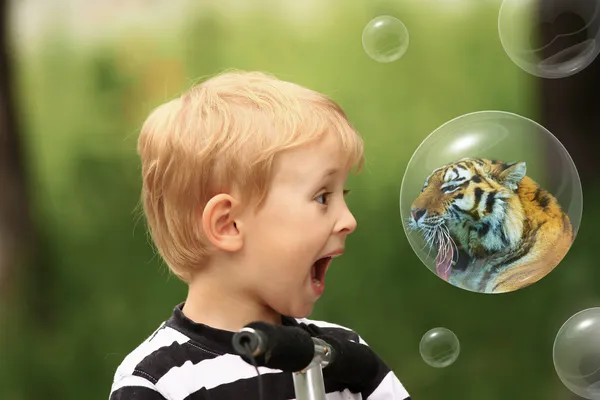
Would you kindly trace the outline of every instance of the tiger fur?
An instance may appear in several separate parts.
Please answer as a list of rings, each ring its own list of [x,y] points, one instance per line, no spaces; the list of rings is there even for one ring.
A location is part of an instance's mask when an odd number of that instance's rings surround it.
[[[531,285],[551,272],[567,253],[574,239],[574,233],[569,218],[552,195],[527,176],[525,162],[510,163],[478,158],[467,158],[437,169],[427,178],[421,192],[411,206],[411,218],[409,227],[431,234],[437,229],[445,229],[455,244],[451,264],[447,262],[449,273],[447,279],[451,284],[472,291],[487,293],[509,292]]]

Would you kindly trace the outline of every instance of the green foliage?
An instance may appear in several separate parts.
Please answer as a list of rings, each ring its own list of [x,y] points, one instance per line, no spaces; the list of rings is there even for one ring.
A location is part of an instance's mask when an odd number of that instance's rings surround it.
[[[186,297],[185,286],[170,276],[152,249],[143,221],[136,212],[141,182],[135,148],[137,131],[150,109],[188,87],[195,79],[228,68],[265,70],[328,94],[341,104],[366,139],[367,167],[361,175],[351,178],[349,203],[359,223],[359,230],[348,239],[347,254],[336,262],[328,277],[328,289],[313,316],[355,328],[387,361],[415,399],[562,399],[568,394],[555,375],[552,363],[552,341],[562,322],[581,308],[597,305],[598,295],[592,284],[600,278],[593,265],[591,236],[596,215],[586,214],[580,237],[565,261],[550,277],[520,292],[496,296],[479,295],[455,289],[434,277],[411,250],[402,228],[398,204],[401,179],[410,156],[424,138],[442,123],[468,112],[490,109],[509,111],[536,119],[537,108],[535,83],[505,56],[497,35],[497,6],[477,6],[474,10],[448,15],[431,6],[365,5],[343,6],[311,23],[295,27],[264,10],[237,17],[206,11],[188,16],[177,38],[161,41],[139,34],[87,49],[52,36],[42,50],[18,58],[21,114],[32,174],[34,212],[40,231],[40,259],[31,269],[8,322],[0,357],[0,398],[10,400],[33,399],[106,399],[116,365]],[[382,12],[400,17],[411,32],[410,48],[402,59],[392,64],[377,64],[364,54],[359,40],[364,24]],[[456,364],[442,370],[431,369],[419,358],[418,345],[422,334],[438,325],[455,331],[463,349]]]

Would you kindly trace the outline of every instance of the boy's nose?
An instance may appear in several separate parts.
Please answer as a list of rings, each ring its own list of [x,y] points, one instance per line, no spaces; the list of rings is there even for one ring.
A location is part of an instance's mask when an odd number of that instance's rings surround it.
[[[349,234],[355,230],[357,226],[357,222],[355,218],[348,208],[346,207],[339,221],[339,225],[338,230],[344,233]]]

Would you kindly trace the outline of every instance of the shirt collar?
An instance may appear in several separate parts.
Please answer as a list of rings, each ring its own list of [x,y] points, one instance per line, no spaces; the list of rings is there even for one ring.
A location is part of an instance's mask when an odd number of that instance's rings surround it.
[[[185,315],[182,310],[185,302],[176,305],[171,316],[166,322],[166,325],[182,333],[187,336],[193,341],[213,351],[223,354],[228,353],[235,354],[232,343],[233,336],[236,332],[218,329],[209,326],[205,324],[194,322]],[[294,318],[283,316],[282,321],[283,325],[288,326],[299,326],[299,324]]]

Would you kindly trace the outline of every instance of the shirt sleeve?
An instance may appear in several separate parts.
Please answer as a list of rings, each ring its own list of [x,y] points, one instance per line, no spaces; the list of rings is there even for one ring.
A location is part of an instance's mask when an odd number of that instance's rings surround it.
[[[410,396],[407,391],[394,373],[379,356],[376,356],[378,363],[378,369],[375,377],[363,390],[361,394],[363,399],[368,400],[411,400]],[[361,344],[368,345],[359,335],[359,341]]]
[[[133,375],[127,375],[114,382],[111,389],[109,400],[167,400],[150,381],[142,377]]]

